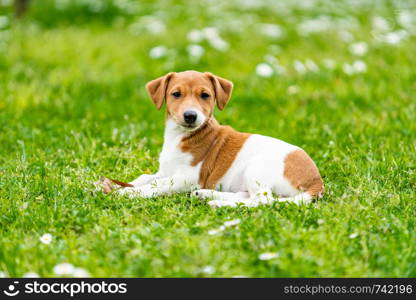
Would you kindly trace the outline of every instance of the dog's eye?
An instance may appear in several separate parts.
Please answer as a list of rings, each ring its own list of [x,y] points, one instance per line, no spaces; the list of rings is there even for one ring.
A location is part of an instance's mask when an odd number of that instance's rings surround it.
[[[205,93],[202,93],[201,96],[201,98],[205,100],[209,98],[209,94]]]
[[[176,97],[174,98],[178,98],[182,95],[181,94],[180,92],[175,92],[171,94],[173,95],[172,96]]]

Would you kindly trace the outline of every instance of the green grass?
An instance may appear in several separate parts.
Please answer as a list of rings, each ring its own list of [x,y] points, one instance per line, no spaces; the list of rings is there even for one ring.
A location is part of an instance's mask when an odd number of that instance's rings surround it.
[[[371,17],[382,16],[391,22],[394,30],[402,28],[396,21],[398,12],[392,1],[379,1],[375,8],[364,1],[358,9],[343,1],[337,8],[328,1],[320,6],[304,8],[289,7],[287,14],[270,9],[224,5],[210,5],[201,18],[196,17],[205,4],[160,1],[153,4],[142,4],[134,16],[90,15],[72,24],[70,17],[54,18],[54,8],[35,3],[24,21],[14,21],[0,32],[0,269],[8,276],[21,276],[30,271],[46,277],[56,276],[52,267],[64,261],[85,269],[93,276],[174,277],[214,276],[285,277],[416,276],[416,166],[416,116],[416,38],[412,33],[396,46],[377,41],[372,33]],[[218,120],[239,130],[272,136],[303,147],[317,163],[326,184],[326,196],[314,205],[299,207],[285,203],[253,208],[231,208],[211,209],[207,204],[185,194],[153,199],[131,199],[92,192],[92,182],[104,175],[126,181],[158,169],[157,157],[163,142],[164,112],[157,112],[143,89],[146,82],[167,72],[189,69],[209,71],[235,82],[234,94],[227,108],[215,114]],[[222,53],[202,41],[205,52],[199,62],[191,61],[186,52],[188,30],[216,25],[231,47]],[[354,18],[359,25],[349,30],[354,40],[346,43],[339,38],[339,27],[305,37],[297,33],[297,26],[302,20],[315,18],[321,14],[342,18]],[[136,36],[129,29],[138,16],[157,12],[168,29],[157,35],[143,30]],[[267,54],[274,55],[287,72],[267,78],[259,77],[254,70]],[[251,21],[281,24],[285,34],[277,41],[260,35]],[[320,71],[301,74],[294,69],[293,60],[314,59]],[[362,59],[367,65],[367,72],[349,76],[343,70],[343,64]],[[349,44],[364,40],[370,49],[362,58],[349,53]],[[167,56],[159,59],[149,59],[149,49],[162,44],[170,49]],[[236,217],[242,222],[216,235],[207,232]],[[277,252],[279,256],[266,262],[258,259],[263,252]],[[45,233],[53,234],[52,244],[44,245],[38,239]],[[335,69],[326,68],[323,61],[328,58],[335,61]],[[288,94],[288,86],[299,86],[299,93]],[[213,274],[202,273],[205,266],[213,266]],[[244,20],[243,24],[233,29],[231,21]],[[416,20],[416,11],[409,0],[409,10]]]

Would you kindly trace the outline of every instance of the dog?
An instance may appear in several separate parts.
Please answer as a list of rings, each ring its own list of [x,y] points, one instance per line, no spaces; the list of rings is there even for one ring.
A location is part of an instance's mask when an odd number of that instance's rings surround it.
[[[115,192],[132,197],[153,197],[182,192],[192,192],[193,196],[203,199],[209,199],[208,204],[213,207],[235,207],[239,205],[252,207],[277,201],[299,204],[307,204],[324,194],[324,185],[317,167],[305,151],[298,147],[274,138],[260,135],[239,132],[228,126],[221,126],[213,116],[215,106],[222,111],[230,99],[234,83],[211,73],[203,73],[195,71],[184,72],[171,72],[146,84],[146,89],[158,111],[166,103],[166,123],[163,146],[159,160],[159,170],[154,174],[144,174],[129,183],[117,183],[124,187]]]

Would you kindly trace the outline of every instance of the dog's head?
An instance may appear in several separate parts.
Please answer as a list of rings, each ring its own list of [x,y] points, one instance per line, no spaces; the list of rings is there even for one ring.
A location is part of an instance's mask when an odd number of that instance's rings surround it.
[[[149,82],[146,86],[147,91],[157,108],[160,109],[166,100],[168,118],[170,118],[183,129],[190,131],[195,130],[201,126],[207,120],[212,116],[215,105],[221,110],[224,108],[231,96],[233,86],[232,82],[209,73],[202,73],[194,71],[187,71],[183,72],[172,72]]]

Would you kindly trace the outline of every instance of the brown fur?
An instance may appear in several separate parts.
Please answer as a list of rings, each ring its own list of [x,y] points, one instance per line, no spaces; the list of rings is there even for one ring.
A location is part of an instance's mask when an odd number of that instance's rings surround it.
[[[314,162],[313,161],[304,150],[299,149],[293,151],[287,155],[285,159],[284,176],[286,177],[293,187],[299,190],[308,192],[312,197],[319,197],[323,194],[324,190],[324,185],[318,170]]]
[[[218,108],[222,110],[229,100],[232,92],[233,86],[232,82],[220,77],[207,72],[203,73],[192,71],[188,71],[178,73],[172,72],[149,82],[146,86],[146,88],[152,100],[159,110],[166,99],[167,113],[168,117],[172,117],[177,123],[183,123],[183,114],[186,109],[190,107],[194,107],[204,113],[207,117],[212,115],[215,104],[216,103]],[[208,93],[209,99],[201,99],[201,93]],[[180,98],[175,98],[172,94],[175,92],[181,92]]]
[[[228,126],[221,126],[215,119],[211,118],[208,122],[195,132],[183,138],[181,144],[181,150],[192,154],[193,158],[192,165],[194,166],[201,162],[202,164],[199,176],[199,183],[202,188],[213,189],[217,183],[224,175],[231,166],[241,148],[250,134],[238,132]]]

